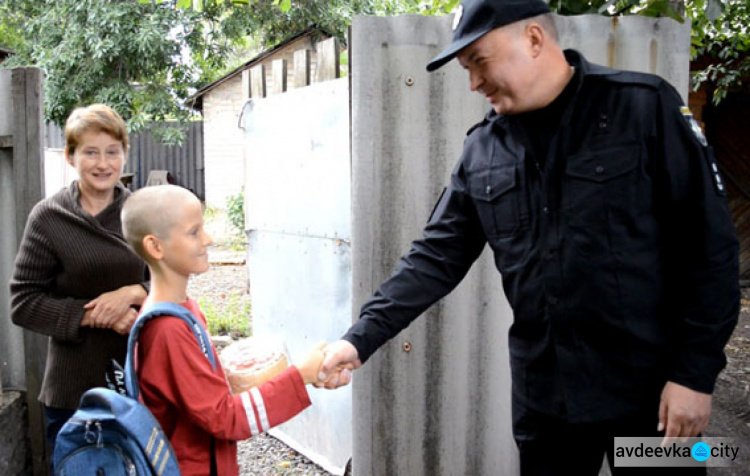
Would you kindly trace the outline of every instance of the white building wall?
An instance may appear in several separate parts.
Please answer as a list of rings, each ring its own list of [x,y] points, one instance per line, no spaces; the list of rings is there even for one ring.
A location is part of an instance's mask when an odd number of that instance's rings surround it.
[[[241,74],[220,85],[204,96],[203,102],[204,118],[204,152],[206,203],[211,206],[222,208],[226,206],[226,198],[241,191],[245,174],[243,149],[244,145],[244,136],[242,130],[238,126],[239,117],[245,100],[242,91],[242,83]]]

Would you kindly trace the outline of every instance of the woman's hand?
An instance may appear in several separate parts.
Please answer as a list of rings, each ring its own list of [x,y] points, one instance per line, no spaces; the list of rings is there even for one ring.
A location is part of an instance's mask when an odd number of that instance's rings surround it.
[[[138,311],[131,307],[127,313],[111,327],[116,332],[122,335],[129,335],[130,331],[138,316]]]
[[[146,293],[143,287],[139,285],[130,285],[103,294],[84,305],[85,313],[80,325],[97,328],[110,328],[121,334],[128,333],[137,315],[137,311],[130,306],[140,306],[146,297]]]

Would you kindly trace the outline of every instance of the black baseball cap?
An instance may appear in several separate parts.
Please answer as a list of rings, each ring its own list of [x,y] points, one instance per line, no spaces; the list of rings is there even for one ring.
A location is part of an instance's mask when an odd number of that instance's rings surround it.
[[[431,60],[427,66],[427,71],[434,71],[453,59],[459,51],[466,47],[493,29],[535,16],[551,12],[548,6],[543,0],[463,0],[454,16],[452,43],[443,52]]]

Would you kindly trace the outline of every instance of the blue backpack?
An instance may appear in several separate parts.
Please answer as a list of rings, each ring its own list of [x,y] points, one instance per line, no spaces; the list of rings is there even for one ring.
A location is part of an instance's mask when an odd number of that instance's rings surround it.
[[[137,320],[129,334],[125,372],[125,391],[103,388],[94,388],[85,392],[75,413],[63,426],[58,434],[54,450],[53,463],[56,476],[114,475],[143,476],[148,475],[171,476],[180,474],[179,467],[171,445],[154,416],[138,399],[139,390],[134,365],[135,346],[145,321],[165,314],[180,318],[187,322],[212,366],[216,365],[208,336],[204,328],[185,307],[172,303],[158,303],[148,308]]]

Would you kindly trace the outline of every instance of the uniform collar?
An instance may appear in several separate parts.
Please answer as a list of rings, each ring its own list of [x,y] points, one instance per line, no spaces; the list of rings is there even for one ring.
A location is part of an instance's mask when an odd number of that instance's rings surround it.
[[[581,77],[584,78],[591,75],[598,76],[617,74],[619,71],[600,65],[588,62],[585,58],[579,51],[572,49],[567,49],[563,52],[568,63],[581,71]]]

